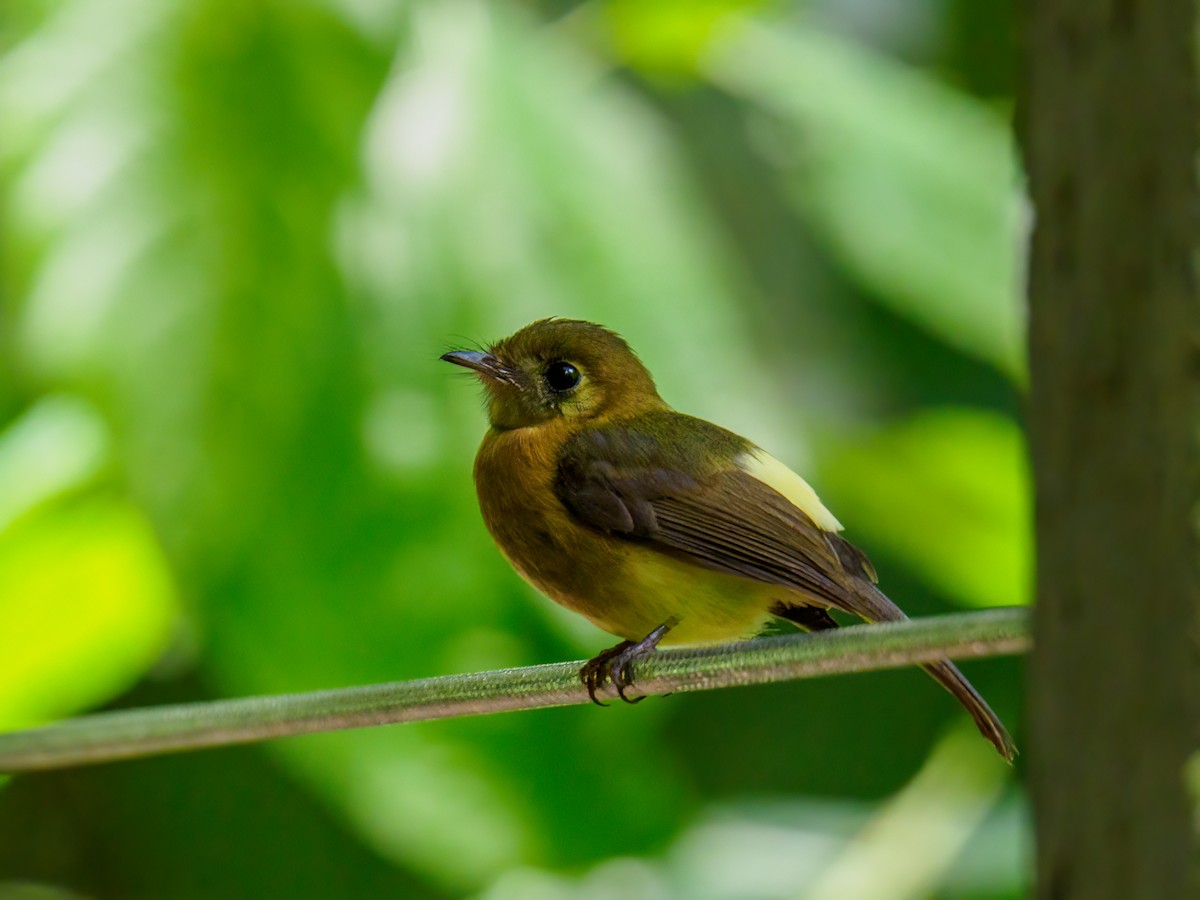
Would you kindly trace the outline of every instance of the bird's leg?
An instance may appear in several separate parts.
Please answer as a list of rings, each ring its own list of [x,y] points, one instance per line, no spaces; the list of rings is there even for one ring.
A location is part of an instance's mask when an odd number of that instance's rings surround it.
[[[600,689],[606,679],[610,679],[616,688],[621,699],[628,703],[639,703],[644,697],[630,698],[624,692],[634,684],[632,664],[637,660],[655,652],[660,641],[679,621],[673,617],[636,642],[626,640],[615,646],[604,651],[584,665],[579,672],[581,680],[587,688],[590,698],[598,705],[607,705],[596,699],[596,691]]]

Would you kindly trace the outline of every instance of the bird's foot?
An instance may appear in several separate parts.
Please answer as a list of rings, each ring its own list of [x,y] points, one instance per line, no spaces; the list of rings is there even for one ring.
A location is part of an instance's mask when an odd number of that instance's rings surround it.
[[[652,630],[643,640],[635,642],[627,640],[604,651],[584,665],[580,671],[580,679],[586,687],[592,702],[602,706],[608,705],[597,699],[596,692],[601,689],[606,680],[611,680],[622,700],[631,704],[639,702],[645,697],[630,697],[625,693],[633,684],[633,663],[655,652],[659,643],[666,634],[678,622],[674,618]]]

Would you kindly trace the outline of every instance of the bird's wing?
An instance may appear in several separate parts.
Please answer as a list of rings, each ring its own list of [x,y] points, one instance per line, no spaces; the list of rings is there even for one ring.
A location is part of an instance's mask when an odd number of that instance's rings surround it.
[[[623,424],[585,430],[568,441],[559,458],[555,489],[560,500],[579,521],[606,534],[638,542],[703,567],[793,589],[818,602],[876,621],[881,611],[853,585],[856,579],[873,580],[873,571],[863,555],[835,533],[840,526],[803,480],[747,441],[712,424],[675,413],[662,413]]]

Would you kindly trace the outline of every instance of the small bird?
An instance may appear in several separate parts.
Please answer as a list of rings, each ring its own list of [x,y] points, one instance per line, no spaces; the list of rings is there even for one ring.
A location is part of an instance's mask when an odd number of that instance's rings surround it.
[[[840,610],[870,622],[902,621],[906,616],[876,585],[876,572],[864,554],[839,535],[842,527],[805,480],[750,441],[709,422],[677,412],[661,399],[650,373],[620,335],[590,322],[556,318],[536,321],[486,350],[454,350],[440,359],[474,370],[484,386],[490,425],[475,460],[474,477],[483,520],[501,550],[521,576],[548,597],[624,640],[587,663],[579,673],[593,700],[607,678],[624,700],[632,681],[632,663],[662,645],[715,643],[755,636],[775,616],[811,632],[838,627],[829,610]],[[998,717],[953,663],[945,659],[923,667],[968,709],[979,729],[1007,761],[1016,756],[1016,746]]]

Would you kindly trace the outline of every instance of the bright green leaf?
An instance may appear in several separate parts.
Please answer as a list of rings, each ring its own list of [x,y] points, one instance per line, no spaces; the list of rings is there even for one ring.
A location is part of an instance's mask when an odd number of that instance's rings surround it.
[[[163,652],[178,611],[174,591],[154,535],[145,520],[128,505],[117,500],[97,499],[53,506],[24,518],[0,536],[0,707],[0,728],[27,726],[99,704],[130,687]]]
[[[689,80],[695,77],[698,62],[710,42],[728,16],[760,4],[762,0],[610,0],[600,6],[614,50],[623,61],[647,75],[669,80]]]
[[[79,399],[59,395],[44,397],[0,436],[0,531],[27,512],[71,489],[80,486],[97,473],[107,454],[107,435],[97,414]]]
[[[1022,433],[1010,419],[996,414],[966,409],[946,409],[920,413],[861,441],[826,448],[820,481],[838,501],[836,512],[847,527],[848,539],[882,547],[904,560],[928,582],[965,603],[982,606],[1027,603],[1031,586],[1032,552],[1030,482]]]

